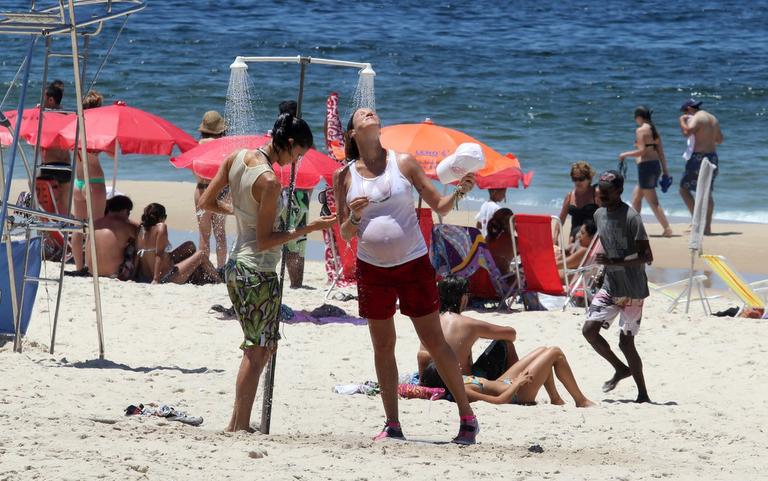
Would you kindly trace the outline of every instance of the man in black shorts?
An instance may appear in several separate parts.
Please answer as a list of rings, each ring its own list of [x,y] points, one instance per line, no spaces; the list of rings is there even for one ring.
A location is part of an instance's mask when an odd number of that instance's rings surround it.
[[[720,166],[716,146],[724,142],[718,119],[712,114],[701,109],[702,102],[690,99],[682,104],[681,109],[682,114],[679,119],[680,128],[684,136],[689,137],[693,136],[693,150],[686,162],[685,172],[680,185],[680,194],[688,209],[693,214],[695,203],[694,194],[696,190],[700,167],[704,157],[716,166]],[[710,190],[706,224],[704,234],[710,236],[712,219],[714,208],[714,201]],[[712,179],[713,185],[720,168],[714,170]]]
[[[68,196],[72,174],[71,165],[71,160],[68,151],[63,149],[42,149],[42,164],[39,170],[39,178],[54,181],[53,190],[59,213],[67,214],[70,211],[67,205]],[[44,98],[44,107],[46,111],[50,111],[61,110],[61,103],[63,96],[63,82],[59,80],[55,80],[46,87]]]

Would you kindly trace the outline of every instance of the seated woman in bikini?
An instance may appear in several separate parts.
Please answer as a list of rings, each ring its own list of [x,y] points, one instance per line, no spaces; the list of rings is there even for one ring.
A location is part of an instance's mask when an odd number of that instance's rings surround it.
[[[203,252],[197,250],[193,242],[189,241],[182,244],[177,249],[172,249],[168,239],[168,231],[165,222],[167,216],[165,207],[156,203],[151,203],[144,210],[136,243],[138,262],[136,281],[140,282],[185,284],[190,282],[196,284],[221,282],[221,276]]]
[[[554,373],[574,400],[577,407],[589,407],[597,405],[590,400],[580,391],[566,357],[559,347],[539,347],[514,364],[496,380],[491,380],[476,376],[463,376],[465,390],[470,402],[479,401],[484,401],[495,404],[510,404],[531,405],[536,404],[536,394],[555,370]],[[433,362],[423,371],[420,384],[429,387],[445,387]],[[550,400],[555,404],[561,404],[562,401],[558,395]]]

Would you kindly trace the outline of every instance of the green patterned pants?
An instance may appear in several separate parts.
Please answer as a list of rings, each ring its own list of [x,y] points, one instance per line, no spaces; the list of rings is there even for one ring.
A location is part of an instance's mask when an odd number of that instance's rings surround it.
[[[227,263],[224,270],[228,292],[244,334],[244,340],[240,347],[243,350],[255,347],[263,347],[276,348],[279,337],[279,312],[280,304],[279,281],[276,272],[258,272],[235,260],[230,259]]]

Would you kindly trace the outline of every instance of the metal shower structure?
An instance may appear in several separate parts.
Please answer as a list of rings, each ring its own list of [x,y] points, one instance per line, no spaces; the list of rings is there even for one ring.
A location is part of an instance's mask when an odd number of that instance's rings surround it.
[[[295,63],[299,65],[299,86],[297,98],[297,117],[301,118],[306,70],[310,64],[325,65],[360,69],[358,73],[361,80],[366,79],[372,82],[376,74],[370,63],[366,63],[329,59],[318,58],[298,55],[300,56],[273,57],[251,56],[237,56],[230,66],[231,71],[239,69],[248,70],[248,63]],[[260,430],[264,434],[268,434],[270,430],[276,360],[276,351],[271,357],[266,369]],[[292,164],[287,205],[287,220],[285,230],[292,224],[292,203],[295,187],[296,165]],[[282,304],[287,252],[287,248],[284,244],[280,272],[280,300]],[[275,328],[279,329],[279,323],[276,323]],[[279,315],[283,315],[281,310]]]
[[[76,144],[82,159],[87,159],[86,137],[82,101],[90,38],[100,35],[106,22],[122,18],[124,22],[117,35],[121,33],[129,16],[146,8],[146,0],[48,0],[54,6],[40,7],[36,0],[31,0],[29,10],[17,12],[0,11],[0,33],[28,38],[27,52],[17,75],[22,74],[15,125],[10,128],[12,139],[7,167],[0,156],[0,186],[2,190],[2,207],[0,211],[0,239],[6,242],[12,307],[14,320],[14,351],[21,352],[21,324],[25,286],[29,283],[58,283],[58,288],[50,350],[53,354],[63,284],[65,255],[69,233],[86,233],[94,231],[91,189],[84,189],[86,196],[87,220],[83,221],[70,216],[66,205],[63,213],[51,213],[40,208],[36,193],[36,181],[41,163],[41,149],[40,142],[45,106],[45,92],[40,93],[37,126],[37,140],[31,166],[19,145],[24,109],[36,44],[43,38],[45,45],[41,84],[45,86],[48,81],[49,60],[53,58],[71,58],[77,120]],[[27,270],[32,236],[41,232],[58,232],[63,234],[64,241],[59,278],[43,278],[28,275]],[[30,206],[11,203],[9,198],[16,157],[21,156],[26,168],[31,197]],[[96,251],[92,236],[88,236],[88,246],[92,259],[90,267],[94,293],[100,359],[104,359],[104,347],[101,302]],[[12,232],[23,231],[26,244],[21,292],[16,292],[11,245]],[[52,39],[56,36],[68,37],[68,52],[52,52]],[[94,83],[116,42],[118,37],[107,52],[90,85]],[[88,162],[83,161],[83,172],[86,185],[90,183]],[[67,203],[71,206],[74,182],[70,182]],[[73,154],[69,168],[61,167],[75,172],[76,156]],[[16,77],[10,87],[15,85]]]

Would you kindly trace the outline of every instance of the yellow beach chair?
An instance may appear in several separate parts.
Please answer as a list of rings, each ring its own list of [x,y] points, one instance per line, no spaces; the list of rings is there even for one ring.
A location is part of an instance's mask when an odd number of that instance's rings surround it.
[[[702,254],[700,257],[711,267],[714,273],[724,281],[729,288],[747,307],[762,308],[766,306],[766,301],[756,291],[765,291],[768,287],[757,287],[763,285],[768,285],[768,280],[759,281],[751,284],[746,282],[742,277],[728,262],[725,257],[717,255],[710,255]]]

